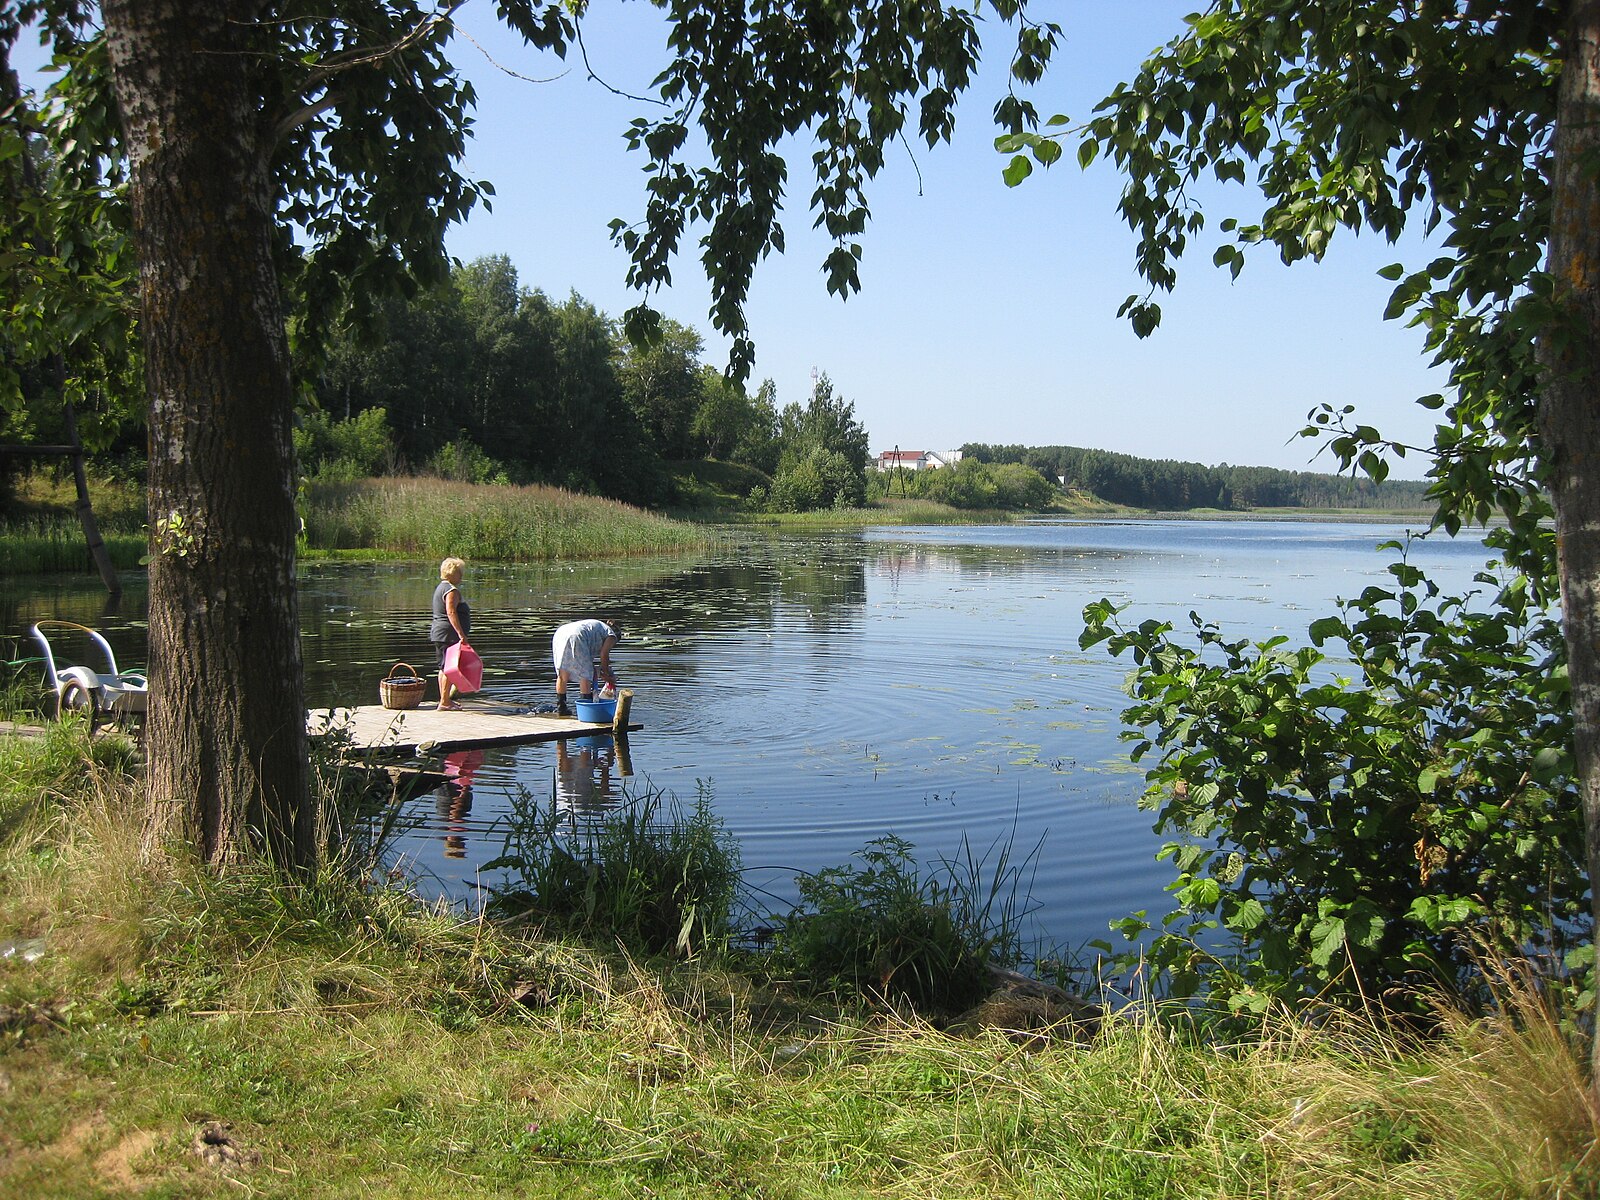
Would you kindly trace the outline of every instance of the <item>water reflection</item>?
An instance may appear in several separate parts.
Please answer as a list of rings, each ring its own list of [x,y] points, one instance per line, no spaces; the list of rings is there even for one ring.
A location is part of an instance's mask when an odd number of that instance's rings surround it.
[[[432,792],[438,823],[437,830],[442,836],[444,857],[459,860],[466,857],[469,828],[468,820],[472,811],[474,774],[484,764],[485,754],[483,750],[466,750],[447,755],[443,761],[444,782]]]
[[[620,806],[625,800],[619,781],[613,778],[616,767],[616,748],[610,735],[598,735],[575,739],[561,739],[556,742],[553,788],[554,804],[558,824],[573,834],[602,822],[606,813]]]

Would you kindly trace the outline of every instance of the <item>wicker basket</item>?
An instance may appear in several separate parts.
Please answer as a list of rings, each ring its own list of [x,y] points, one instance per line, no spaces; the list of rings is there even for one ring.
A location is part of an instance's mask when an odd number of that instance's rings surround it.
[[[426,680],[417,676],[414,667],[402,662],[394,665],[386,677],[379,681],[380,698],[383,708],[402,710],[414,709],[419,705],[427,685]]]

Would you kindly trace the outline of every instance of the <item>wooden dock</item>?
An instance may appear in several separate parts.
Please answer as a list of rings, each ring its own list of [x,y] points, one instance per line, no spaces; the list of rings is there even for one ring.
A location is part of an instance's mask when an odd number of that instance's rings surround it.
[[[356,750],[402,754],[440,754],[459,750],[546,742],[569,738],[634,731],[643,727],[635,722],[618,728],[609,723],[589,723],[570,717],[529,713],[525,706],[466,697],[458,710],[441,712],[429,705],[410,710],[394,710],[375,705],[313,710],[308,715],[308,732],[315,736],[347,730]]]

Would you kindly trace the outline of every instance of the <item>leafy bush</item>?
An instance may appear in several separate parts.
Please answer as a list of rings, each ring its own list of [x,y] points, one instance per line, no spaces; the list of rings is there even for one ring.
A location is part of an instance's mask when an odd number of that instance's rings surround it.
[[[781,469],[772,484],[768,507],[774,511],[803,512],[819,509],[858,507],[866,502],[865,472],[856,470],[844,454],[817,447],[803,457]]]
[[[395,442],[388,425],[386,410],[380,407],[365,410],[337,423],[325,411],[317,410],[303,415],[292,434],[299,469],[311,478],[324,482],[348,482],[392,472],[397,456]]]
[[[1022,868],[1011,866],[1008,850],[1002,851],[993,869],[969,854],[959,861],[940,858],[925,875],[912,856],[913,845],[893,835],[871,841],[856,856],[865,867],[843,865],[796,878],[802,903],[775,923],[774,965],[820,988],[836,987],[888,1002],[904,1001],[923,1011],[954,1013],[970,1007],[988,994],[991,965],[1010,966],[1019,961],[1016,888]]]
[[[1038,510],[1050,507],[1057,495],[1057,487],[1036,470],[1020,464],[1002,464],[991,468],[995,489],[995,501],[1000,508]]]
[[[1281,636],[1263,642],[1231,641],[1193,615],[1199,649],[1177,644],[1166,622],[1124,628],[1109,601],[1087,607],[1082,646],[1107,642],[1115,655],[1131,651],[1136,666],[1128,687],[1136,703],[1124,713],[1136,759],[1159,749],[1144,804],[1159,811],[1158,827],[1184,836],[1163,849],[1179,871],[1171,888],[1179,903],[1148,951],[1180,996],[1207,990],[1236,1008],[1260,1009],[1276,993],[1416,1002],[1417,983],[1442,983],[1470,994],[1484,983],[1474,941],[1516,956],[1546,956],[1593,977],[1580,817],[1571,751],[1571,710],[1558,625],[1518,576],[1503,586],[1486,571],[1477,579],[1499,589],[1486,611],[1468,598],[1443,598],[1419,570],[1403,561],[1391,565],[1392,586],[1370,588],[1309,629],[1316,647],[1289,649]],[[1318,646],[1342,643],[1359,679],[1340,679]],[[1245,952],[1226,965],[1196,943],[1217,941],[1218,930]],[[1141,914],[1122,924],[1128,937],[1142,937],[1152,929]]]
[[[530,915],[551,928],[619,940],[645,953],[694,953],[727,940],[740,871],[738,848],[703,794],[689,812],[658,791],[636,796],[592,823],[563,828],[564,814],[532,804],[524,795],[522,811],[511,824],[505,853],[484,869],[511,868],[521,879],[496,893],[491,906],[498,915]]]
[[[440,448],[429,461],[429,471],[443,479],[459,482],[481,484],[507,484],[511,482],[505,467],[468,439],[457,439]]]
[[[875,472],[875,492],[887,495],[897,494],[933,500],[961,509],[1040,510],[1047,508],[1055,501],[1058,491],[1055,485],[1036,470],[1018,463],[990,464],[966,457],[953,466],[917,471]]]

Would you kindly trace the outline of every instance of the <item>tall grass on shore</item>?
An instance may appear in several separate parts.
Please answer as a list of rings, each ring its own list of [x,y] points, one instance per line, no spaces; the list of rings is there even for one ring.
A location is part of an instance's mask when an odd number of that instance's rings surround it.
[[[81,524],[73,517],[48,516],[0,523],[0,574],[29,574],[95,571]],[[141,533],[101,531],[113,564],[119,570],[136,570],[147,551],[146,537]]]
[[[626,791],[615,809],[582,815],[538,802],[525,792],[512,806],[504,852],[482,869],[509,868],[513,882],[495,893],[488,911],[502,918],[538,924],[541,929],[595,935],[621,942],[636,952],[659,955],[713,953],[730,940],[732,915],[739,884],[740,861],[738,845],[714,813],[706,791],[692,808],[649,786]]]
[[[1039,847],[1019,864],[1013,861],[1009,840],[991,848],[995,861],[976,853],[964,837],[956,858],[940,856],[924,868],[912,855],[913,845],[893,834],[872,840],[854,856],[860,864],[839,865],[796,878],[801,902],[788,913],[773,916],[775,964],[815,988],[839,987],[846,995],[868,995],[890,1004],[909,1003],[920,1013],[953,1016],[981,1001],[990,987],[990,966],[1015,967],[1022,961],[1019,926],[1026,905],[1019,889]]]
[[[1239,1044],[1207,1044],[1151,1005],[1124,1009],[1092,1044],[995,1030],[959,1037],[892,1013],[808,1007],[770,983],[709,964],[634,959],[607,947],[543,940],[419,903],[403,891],[337,875],[291,880],[247,864],[220,876],[182,859],[141,856],[142,813],[134,787],[116,770],[83,768],[50,771],[23,785],[39,800],[0,833],[0,999],[0,1194],[51,1200],[100,1195],[189,1196],[239,1194],[300,1199],[565,1195],[599,1198],[735,1195],[827,1200],[864,1196],[968,1198],[1345,1197],[1366,1200],[1594,1196],[1600,1175],[1581,1052],[1532,979],[1507,979],[1499,1011],[1486,1020],[1447,1012],[1437,1036],[1419,1040],[1360,1013],[1305,1022],[1279,1012]],[[50,751],[58,766],[72,757],[65,741]],[[19,787],[0,774],[0,796]]]
[[[0,528],[0,572],[11,574],[89,572],[95,570],[75,508],[78,497],[69,471],[40,467],[17,479]],[[135,481],[92,477],[88,482],[96,520],[115,567],[119,570],[136,570],[147,551],[144,487]]]
[[[320,484],[311,486],[303,504],[307,546],[317,550],[379,549],[399,555],[426,558],[452,554],[474,559],[531,562],[640,555],[701,548],[709,542],[704,531],[621,503],[543,486],[474,485],[429,478],[378,478],[347,484]]]

